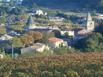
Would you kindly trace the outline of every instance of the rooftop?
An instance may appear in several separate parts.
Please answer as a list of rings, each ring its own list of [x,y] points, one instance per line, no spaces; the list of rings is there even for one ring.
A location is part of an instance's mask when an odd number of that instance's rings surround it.
[[[35,49],[40,48],[44,46],[45,45],[41,43],[37,43],[32,46],[31,47]]]
[[[54,37],[52,37],[48,39],[49,41],[54,43],[63,41],[64,40]]]

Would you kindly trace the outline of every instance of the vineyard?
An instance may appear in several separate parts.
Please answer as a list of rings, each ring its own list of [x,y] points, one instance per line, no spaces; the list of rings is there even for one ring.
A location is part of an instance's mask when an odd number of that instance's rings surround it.
[[[98,53],[97,52],[95,53],[72,53],[61,56],[57,55],[53,56],[45,56],[41,57],[43,56],[31,57],[20,57],[16,59],[10,59],[0,60],[0,77],[103,77],[103,54],[102,52]]]

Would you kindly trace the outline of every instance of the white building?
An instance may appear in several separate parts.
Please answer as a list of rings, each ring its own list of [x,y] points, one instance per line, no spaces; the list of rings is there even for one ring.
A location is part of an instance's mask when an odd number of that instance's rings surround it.
[[[21,54],[23,54],[33,52],[37,51],[38,52],[43,52],[45,50],[49,50],[49,47],[44,44],[40,43],[37,43],[32,46],[24,48],[21,49]]]
[[[51,48],[55,49],[53,48],[59,48],[65,46],[67,46],[67,42],[64,41],[64,40],[54,37],[52,37],[48,39],[49,43],[50,47],[51,45]]]
[[[4,57],[4,55],[2,54],[0,54],[0,59],[3,59]]]
[[[89,14],[91,13],[88,13],[86,21],[86,27],[87,31],[93,31],[95,27],[94,22],[92,19],[91,15]]]
[[[43,15],[44,15],[43,11],[39,9],[40,10],[36,10],[36,15],[40,15],[38,16]]]
[[[1,35],[0,40],[12,40],[13,37],[9,35],[6,34],[2,36]]]
[[[62,22],[64,19],[65,18],[57,17],[49,17],[49,21],[54,22]]]
[[[79,31],[78,32],[79,35],[85,35],[91,33],[93,30],[94,32],[95,26],[94,21],[93,21],[90,13],[88,13],[85,24],[84,23],[85,28]]]
[[[67,35],[73,37],[75,36],[75,35],[74,31],[61,31],[61,35],[69,34]]]
[[[98,19],[103,19],[103,14],[101,14],[96,17]]]
[[[34,51],[43,52],[45,50],[49,50],[49,47],[44,44],[40,43],[37,43],[32,46],[30,47],[36,50]]]

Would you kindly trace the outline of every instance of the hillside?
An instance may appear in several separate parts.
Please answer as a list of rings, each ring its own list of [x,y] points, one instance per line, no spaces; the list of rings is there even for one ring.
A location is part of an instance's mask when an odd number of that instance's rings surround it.
[[[37,4],[39,6],[41,6],[54,9],[62,9],[73,10],[74,9],[75,10],[80,9],[78,10],[83,10],[85,7],[85,9],[94,10],[92,9],[96,10],[100,10],[103,6],[103,0],[51,0],[53,1],[49,0],[25,0],[23,1],[23,5],[24,5],[28,6],[29,4],[29,6]]]
[[[103,77],[103,53],[72,53],[70,54],[61,56],[57,55],[58,56],[38,57],[32,57],[26,58],[28,57],[23,57],[11,60],[12,59],[8,60],[0,60],[0,77]]]

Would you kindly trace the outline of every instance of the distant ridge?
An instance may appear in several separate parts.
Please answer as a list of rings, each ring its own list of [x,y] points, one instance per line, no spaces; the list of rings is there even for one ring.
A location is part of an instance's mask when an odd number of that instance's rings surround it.
[[[96,10],[101,10],[102,12],[101,8],[103,8],[103,0],[24,0],[23,3],[24,6],[32,6],[33,4],[37,4],[39,6],[51,8],[56,9],[65,9],[72,10],[70,9],[74,10],[72,9],[76,10],[80,9],[81,10],[85,9]]]

